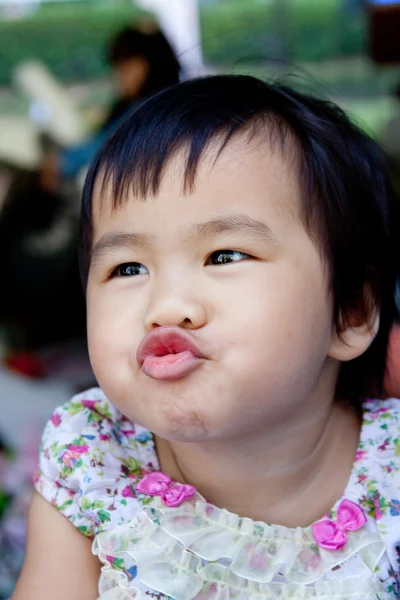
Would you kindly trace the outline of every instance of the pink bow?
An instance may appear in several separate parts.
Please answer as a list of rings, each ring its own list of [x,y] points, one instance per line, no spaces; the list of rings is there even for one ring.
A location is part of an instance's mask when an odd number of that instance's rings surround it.
[[[322,520],[317,522],[312,525],[312,530],[315,539],[319,547],[329,550],[339,550],[348,542],[348,537],[346,532],[358,530],[365,524],[367,520],[362,508],[353,502],[348,500],[343,500],[338,507],[337,516],[337,521],[329,520]]]
[[[175,507],[180,505],[187,499],[191,497],[196,493],[196,489],[192,486],[173,482],[169,476],[161,472],[153,472],[143,477],[136,487],[136,491],[151,496],[160,496],[164,504],[169,507]]]

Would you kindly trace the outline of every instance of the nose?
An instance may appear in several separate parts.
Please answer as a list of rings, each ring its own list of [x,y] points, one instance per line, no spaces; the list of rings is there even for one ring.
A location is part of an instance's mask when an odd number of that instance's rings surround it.
[[[150,331],[158,327],[175,326],[190,330],[198,329],[204,326],[207,318],[205,305],[194,287],[187,283],[179,287],[171,282],[160,282],[154,286],[144,321],[146,331]]]

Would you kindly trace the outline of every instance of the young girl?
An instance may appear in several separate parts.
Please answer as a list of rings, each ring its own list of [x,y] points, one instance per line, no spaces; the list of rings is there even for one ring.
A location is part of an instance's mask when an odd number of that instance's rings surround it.
[[[12,600],[125,600],[151,598],[183,600],[259,600],[263,599],[388,600],[399,595],[400,543],[400,402],[381,398],[389,332],[397,315],[394,296],[398,267],[398,217],[387,178],[385,158],[377,146],[331,104],[244,76],[217,76],[174,86],[145,101],[123,124],[98,155],[87,177],[82,216],[82,271],[87,292],[89,350],[100,387],[78,395],[54,413],[44,433],[39,472],[31,511],[26,563]]]

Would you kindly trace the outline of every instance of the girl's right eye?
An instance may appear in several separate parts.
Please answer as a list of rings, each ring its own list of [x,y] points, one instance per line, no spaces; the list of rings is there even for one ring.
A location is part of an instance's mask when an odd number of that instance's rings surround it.
[[[149,273],[147,268],[143,265],[139,263],[133,262],[131,263],[126,263],[122,264],[115,268],[112,273],[112,277],[130,277],[140,275],[146,275]]]

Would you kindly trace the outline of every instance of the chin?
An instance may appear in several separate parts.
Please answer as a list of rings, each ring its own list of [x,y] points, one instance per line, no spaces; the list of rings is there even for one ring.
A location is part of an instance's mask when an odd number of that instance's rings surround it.
[[[202,442],[209,439],[209,432],[203,418],[195,412],[191,410],[187,411],[177,406],[169,406],[164,408],[159,413],[156,424],[153,430],[155,434],[162,438],[172,442]]]

